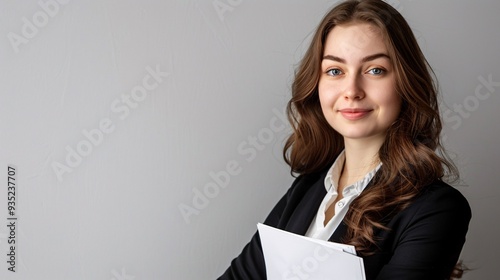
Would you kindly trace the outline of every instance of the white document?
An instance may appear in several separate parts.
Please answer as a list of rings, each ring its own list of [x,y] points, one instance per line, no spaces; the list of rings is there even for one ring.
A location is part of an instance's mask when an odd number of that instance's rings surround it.
[[[300,280],[304,279],[313,280],[337,279],[344,280],[366,280],[365,276],[363,259],[357,256],[354,246],[315,239],[295,234],[278,229],[260,223],[257,225],[259,233],[266,265],[267,279],[272,280]]]

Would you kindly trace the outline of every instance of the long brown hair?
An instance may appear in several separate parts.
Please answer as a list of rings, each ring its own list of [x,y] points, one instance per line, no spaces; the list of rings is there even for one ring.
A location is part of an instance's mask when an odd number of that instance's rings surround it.
[[[456,168],[446,155],[440,143],[440,134],[442,127],[438,108],[437,91],[432,70],[424,56],[410,27],[398,11],[381,0],[351,0],[340,4],[327,13],[317,28],[310,45],[296,72],[292,88],[292,97],[287,106],[287,113],[294,132],[288,139],[284,148],[285,161],[291,166],[292,173],[302,175],[319,172],[330,166],[344,147],[343,137],[329,125],[322,112],[318,95],[318,84],[321,73],[321,65],[326,37],[335,26],[355,22],[369,23],[380,30],[395,70],[396,90],[402,99],[401,112],[397,120],[388,130],[385,140],[380,149],[378,155],[383,165],[367,189],[352,203],[344,220],[349,228],[344,242],[355,245],[360,255],[371,255],[376,249],[376,241],[374,235],[375,230],[388,230],[381,221],[406,208],[425,186],[447,175],[458,175]]]

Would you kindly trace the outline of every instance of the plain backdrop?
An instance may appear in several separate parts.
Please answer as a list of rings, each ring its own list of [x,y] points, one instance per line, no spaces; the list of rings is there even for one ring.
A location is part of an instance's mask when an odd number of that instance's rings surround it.
[[[214,279],[221,274],[255,232],[257,222],[262,221],[293,180],[282,158],[283,143],[290,131],[283,112],[289,97],[294,70],[308,45],[311,35],[322,16],[336,1],[160,0],[23,1],[0,0],[0,175],[0,279]],[[471,1],[461,0],[402,0],[391,2],[408,20],[439,80],[445,143],[460,169],[462,177],[456,186],[468,199],[474,211],[462,259],[472,269],[463,279],[496,279],[500,250],[498,216],[500,209],[499,171],[500,71],[499,1],[490,0]],[[13,237],[8,226],[8,166],[16,168],[16,228]],[[15,273],[8,270],[11,241],[15,237]]]

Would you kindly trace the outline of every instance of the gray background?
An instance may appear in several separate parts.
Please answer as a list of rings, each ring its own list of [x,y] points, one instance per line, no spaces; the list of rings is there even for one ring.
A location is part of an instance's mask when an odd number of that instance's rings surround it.
[[[282,113],[289,97],[294,68],[302,56],[314,29],[333,1],[254,1],[244,0],[152,1],[111,0],[101,1],[39,1],[54,4],[45,10],[37,1],[0,0],[0,144],[1,177],[0,209],[0,279],[213,279],[220,275],[256,230],[255,224],[263,219],[293,180],[280,154],[290,127],[282,121]],[[498,159],[500,89],[498,16],[500,5],[498,1],[402,0],[390,2],[407,18],[439,79],[445,120],[444,141],[461,170],[462,181],[456,186],[468,199],[473,209],[473,218],[462,258],[472,270],[464,279],[494,279],[500,258],[498,214],[500,202]],[[7,272],[7,167],[10,163],[17,167],[17,273]],[[74,154],[65,158],[79,147],[84,155],[79,162]],[[155,85],[141,94],[143,80]],[[151,80],[150,70],[168,73]],[[58,177],[54,165],[67,170]],[[94,135],[94,144],[87,140],[85,132]],[[134,92],[136,100],[122,101]],[[106,132],[96,132],[102,122]],[[199,193],[204,191],[210,196],[202,199]],[[489,79],[497,84],[484,86]],[[180,209],[192,211],[183,216]]]

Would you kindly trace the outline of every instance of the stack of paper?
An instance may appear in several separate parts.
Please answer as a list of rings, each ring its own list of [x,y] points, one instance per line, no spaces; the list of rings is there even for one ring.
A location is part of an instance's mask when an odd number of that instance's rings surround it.
[[[299,280],[306,279],[310,280],[319,279],[365,280],[365,274],[364,270],[363,259],[357,256],[353,246],[320,240],[307,237],[280,230],[260,223],[257,225],[261,241],[266,265],[267,279],[272,280]]]

